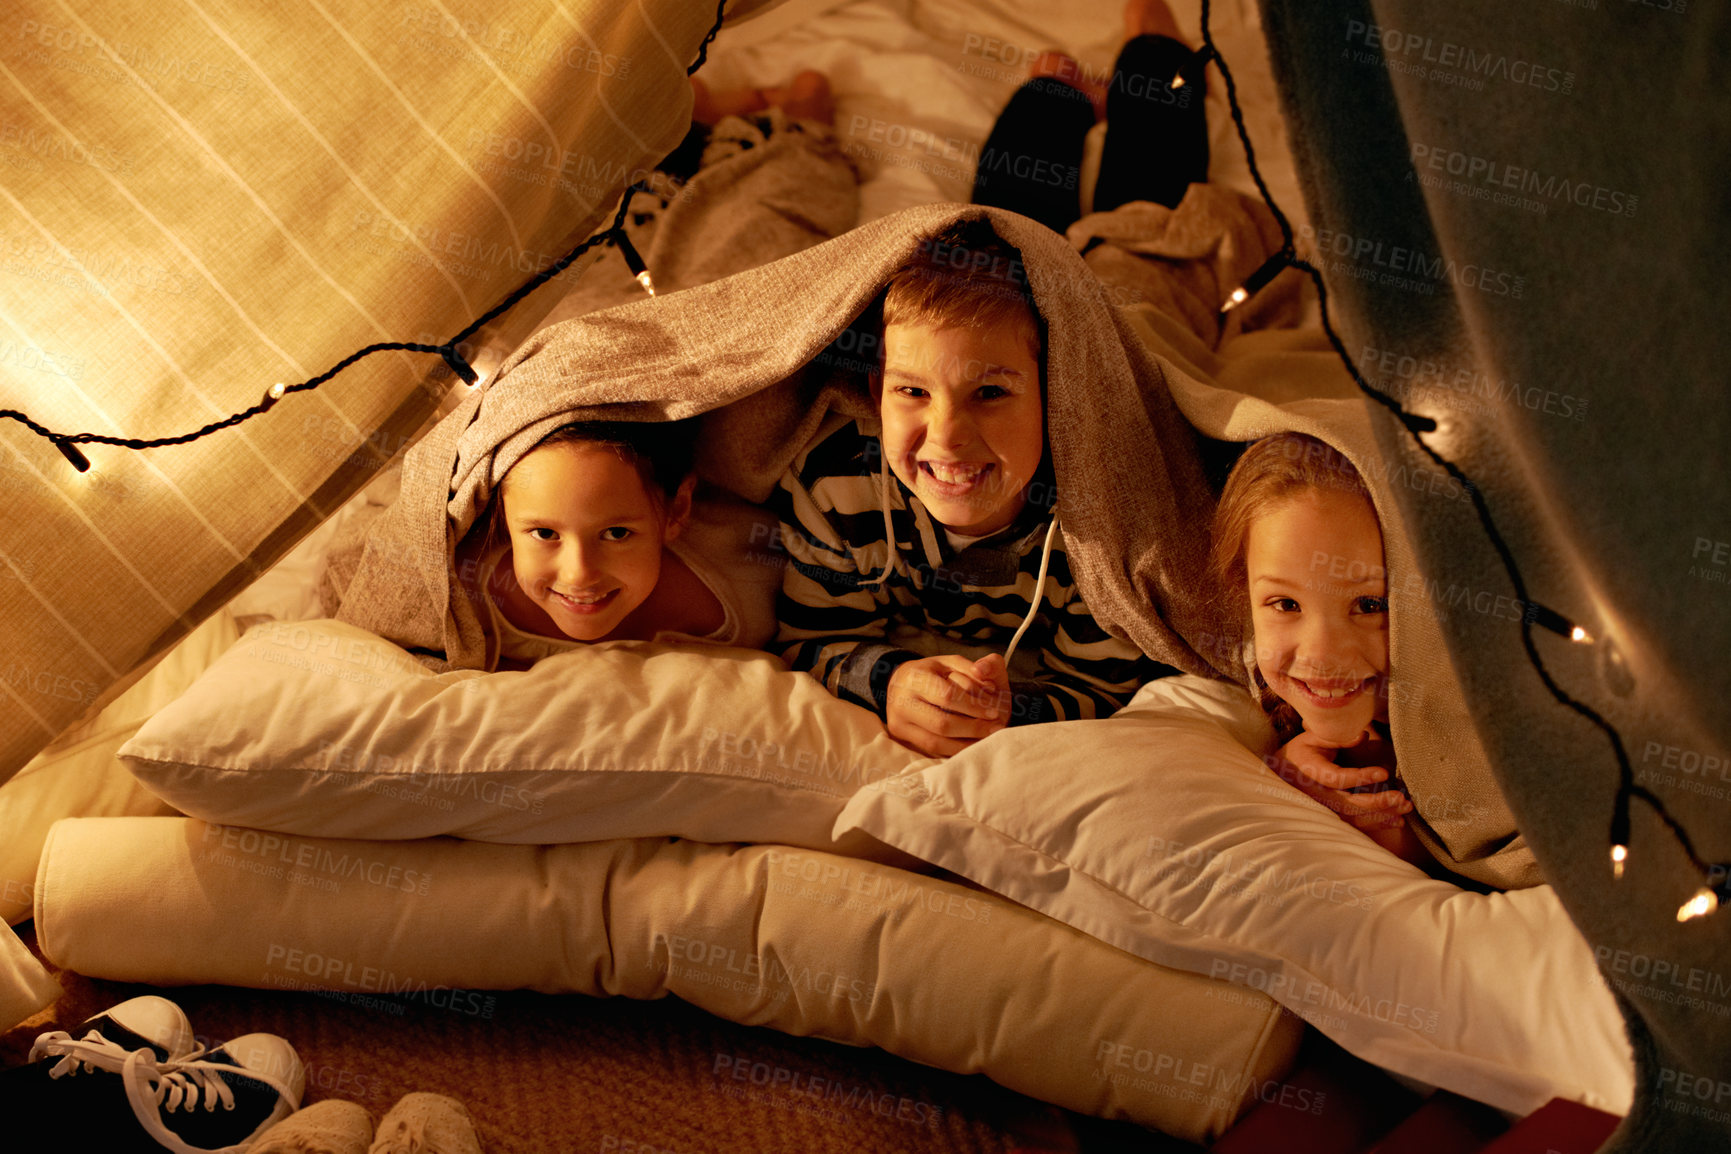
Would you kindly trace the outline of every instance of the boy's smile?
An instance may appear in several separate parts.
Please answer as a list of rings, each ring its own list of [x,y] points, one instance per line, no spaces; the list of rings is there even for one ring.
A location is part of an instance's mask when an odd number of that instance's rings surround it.
[[[922,324],[894,324],[884,329],[885,365],[878,393],[883,451],[894,474],[946,528],[970,536],[984,536],[1010,525],[1026,502],[1025,487],[1037,470],[1044,454],[1043,406],[1035,329],[1031,317],[975,327],[934,327]]]

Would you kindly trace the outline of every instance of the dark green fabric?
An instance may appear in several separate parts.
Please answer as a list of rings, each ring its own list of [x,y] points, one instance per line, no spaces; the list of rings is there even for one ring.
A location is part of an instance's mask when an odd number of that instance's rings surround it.
[[[1480,486],[1534,597],[1587,627],[1598,640],[1579,646],[1537,631],[1534,645],[1559,686],[1616,726],[1638,778],[1664,799],[1707,861],[1731,860],[1731,424],[1725,374],[1731,358],[1724,275],[1731,221],[1731,102],[1723,95],[1722,64],[1731,54],[1731,12],[1696,0],[1480,0],[1444,4],[1346,2],[1319,9],[1293,0],[1263,0],[1264,20],[1312,224],[1299,239],[1323,266],[1344,342],[1374,379],[1444,426],[1427,438]],[[1731,912],[1680,925],[1674,913],[1700,882],[1670,833],[1636,802],[1628,876],[1613,884],[1607,846],[1618,772],[1610,739],[1546,692],[1507,613],[1452,610],[1448,636],[1500,783],[1538,858],[1623,999],[1640,1065],[1638,1105],[1606,1150],[1723,1150],[1731,1139]],[[1417,545],[1438,588],[1515,593],[1483,530],[1454,503],[1411,491],[1402,501],[1424,528]],[[1413,457],[1405,430],[1388,418],[1380,438],[1391,459]],[[1443,368],[1441,379],[1419,388],[1427,361]]]

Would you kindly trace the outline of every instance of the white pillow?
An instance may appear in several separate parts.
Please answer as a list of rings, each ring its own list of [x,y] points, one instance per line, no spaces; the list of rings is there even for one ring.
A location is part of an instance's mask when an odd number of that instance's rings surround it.
[[[890,739],[873,713],[831,697],[810,675],[790,672],[767,653],[717,647],[605,642],[543,659],[524,672],[434,674],[397,646],[345,622],[265,622],[247,633],[184,694],[149,720],[119,752],[143,784],[175,808],[206,821],[314,836],[397,839],[450,835],[481,841],[541,844],[643,836],[674,836],[709,842],[760,841],[836,850],[830,831],[845,799],[863,784],[928,762]],[[872,839],[854,834],[841,846],[884,852]]]
[[[1259,742],[1260,711],[1237,686],[1187,676],[1152,683],[1113,719],[1002,730],[945,762],[862,789],[843,813],[836,832],[860,830],[1143,958],[1261,989],[1351,1051],[1390,1070],[1522,1114],[1560,1096],[1621,1115],[1631,1106],[1634,1068],[1621,1017],[1587,946],[1549,886],[1492,895],[1468,892],[1403,863],[1270,772],[1232,733]]]

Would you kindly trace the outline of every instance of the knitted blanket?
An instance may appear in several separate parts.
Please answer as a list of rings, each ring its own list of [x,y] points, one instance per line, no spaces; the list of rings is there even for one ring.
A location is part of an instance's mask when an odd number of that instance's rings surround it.
[[[699,468],[706,479],[753,500],[763,499],[796,454],[822,432],[872,411],[857,334],[848,327],[922,241],[959,218],[985,214],[1024,257],[1029,284],[1047,323],[1047,431],[1071,566],[1095,618],[1157,660],[1188,671],[1243,679],[1247,672],[1237,623],[1222,620],[1204,570],[1213,505],[1209,439],[1246,440],[1288,428],[1325,436],[1358,462],[1384,515],[1392,580],[1416,571],[1407,533],[1388,487],[1407,482],[1379,466],[1369,415],[1316,339],[1277,330],[1240,335],[1236,318],[1223,333],[1210,306],[1259,265],[1279,239],[1262,207],[1229,192],[1198,185],[1175,211],[1141,204],[1079,222],[1071,238],[1104,237],[1085,262],[1067,240],[1017,215],[957,204],[912,208],[772,263],[691,288],[545,328],[407,455],[400,500],[372,527],[338,615],[448,667],[489,668],[491,652],[483,618],[452,576],[477,547],[470,533],[507,471],[552,427],[585,416],[657,420],[706,415]],[[1391,707],[1403,772],[1416,797],[1437,798],[1415,827],[1445,864],[1495,885],[1532,885],[1539,877],[1483,762],[1434,618],[1418,615],[1392,634],[1392,670],[1403,689]],[[1255,320],[1290,320],[1296,309],[1274,289]]]

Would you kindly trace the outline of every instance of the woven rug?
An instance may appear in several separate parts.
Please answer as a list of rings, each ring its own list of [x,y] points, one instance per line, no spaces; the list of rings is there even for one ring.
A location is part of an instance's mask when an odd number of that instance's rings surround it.
[[[56,971],[66,993],[54,1006],[0,1037],[0,1066],[20,1064],[39,1031],[73,1027],[87,1017],[131,996],[159,992],[183,1007],[202,1043],[261,1030],[291,1041],[307,1067],[306,1104],[330,1097],[357,1101],[379,1119],[403,1093],[425,1089],[456,1097],[470,1107],[486,1154],[551,1154],[568,1151],[627,1154],[697,1154],[712,1151],[802,1154],[984,1154],[1195,1150],[1134,1126],[1084,1119],[1004,1089],[982,1077],[953,1075],[889,1055],[727,1022],[673,998],[650,1002],[510,992],[456,992],[434,1004],[411,998],[366,998],[205,986],[164,989],[98,980]],[[25,924],[19,934],[35,951],[33,928]]]

